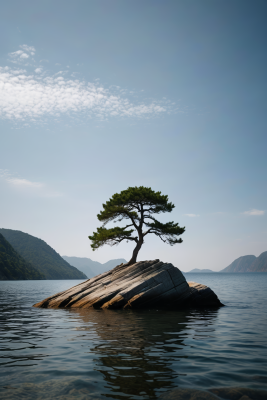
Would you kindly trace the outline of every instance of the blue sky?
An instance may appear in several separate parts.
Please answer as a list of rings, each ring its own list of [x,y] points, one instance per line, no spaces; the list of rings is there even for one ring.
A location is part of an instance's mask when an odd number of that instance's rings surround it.
[[[147,186],[168,195],[176,207],[171,214],[162,216],[162,221],[173,220],[186,228],[182,244],[170,247],[151,235],[139,254],[139,260],[159,258],[172,263],[184,271],[196,268],[223,269],[239,256],[250,254],[258,255],[267,249],[267,164],[266,160],[267,138],[266,70],[267,5],[265,1],[149,1],[48,1],[43,2],[11,0],[0,5],[0,129],[1,135],[0,158],[1,227],[20,230],[41,238],[62,255],[88,257],[101,262],[122,257],[129,259],[133,250],[131,243],[92,252],[88,238],[99,224],[96,215],[112,194],[133,186]]]

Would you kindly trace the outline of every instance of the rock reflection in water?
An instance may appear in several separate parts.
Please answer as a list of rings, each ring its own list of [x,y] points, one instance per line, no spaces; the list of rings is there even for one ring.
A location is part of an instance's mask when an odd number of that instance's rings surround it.
[[[153,398],[162,391],[177,387],[177,380],[184,375],[182,368],[176,367],[181,359],[187,358],[184,341],[188,335],[188,331],[192,329],[190,325],[194,322],[194,334],[197,339],[204,337],[212,336],[214,329],[213,324],[217,314],[217,310],[188,311],[184,312],[158,311],[122,311],[73,309],[69,311],[72,317],[84,321],[84,326],[80,322],[77,330],[83,332],[83,339],[86,340],[86,332],[94,329],[100,340],[100,344],[89,350],[95,354],[95,369],[102,373],[111,393],[107,396],[116,399],[125,398],[124,395],[141,395],[145,398]],[[175,362],[175,369],[172,367]]]

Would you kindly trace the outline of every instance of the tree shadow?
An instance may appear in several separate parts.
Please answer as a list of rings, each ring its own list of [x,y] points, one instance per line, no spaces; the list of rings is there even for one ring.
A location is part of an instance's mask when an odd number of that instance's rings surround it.
[[[138,398],[156,398],[160,393],[177,387],[177,378],[185,375],[179,364],[183,359],[188,358],[185,341],[190,333],[200,340],[204,333],[211,336],[215,330],[214,323],[217,318],[218,309],[208,310],[203,309],[199,310],[174,311],[154,310],[105,310],[83,309],[70,309],[69,311],[73,317],[84,322],[76,330],[82,330],[86,341],[86,331],[95,332],[101,342],[89,351],[95,353],[95,369],[103,374],[109,393],[105,396],[116,399],[130,398],[134,396],[142,396]]]

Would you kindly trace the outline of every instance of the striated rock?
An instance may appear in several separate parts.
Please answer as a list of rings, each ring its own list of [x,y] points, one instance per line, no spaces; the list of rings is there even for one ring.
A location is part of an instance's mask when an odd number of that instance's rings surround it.
[[[152,308],[156,307],[179,308],[189,306],[195,307],[204,306],[222,306],[222,304],[216,295],[209,287],[193,282],[187,283],[183,275],[180,270],[169,263],[164,263],[158,260],[151,261],[142,261],[129,266],[122,264],[109,271],[92,278],[69,289],[52,296],[34,305],[34,307],[49,308],[60,308],[64,307],[73,308],[88,308],[92,307],[105,309],[132,308]]]

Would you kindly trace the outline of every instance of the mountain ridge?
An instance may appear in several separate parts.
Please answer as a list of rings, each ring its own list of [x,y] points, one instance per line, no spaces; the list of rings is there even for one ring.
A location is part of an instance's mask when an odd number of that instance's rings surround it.
[[[63,255],[62,258],[72,265],[73,265],[81,271],[86,274],[88,278],[90,278],[108,271],[118,265],[122,263],[126,263],[127,262],[124,258],[110,260],[103,264],[97,261],[94,261],[89,258],[84,257],[66,256]]]
[[[267,272],[267,250],[257,257],[254,255],[248,255],[239,257],[232,262],[231,264],[219,271],[215,271],[208,269],[200,269],[196,268],[192,270],[183,273],[239,273],[262,272]]]
[[[249,272],[267,272],[267,251],[261,253],[254,261],[250,267],[249,270]]]
[[[215,273],[218,271],[214,271],[209,269],[202,269],[194,268],[196,269],[191,270],[185,273]]]
[[[267,251],[261,253],[258,257],[251,255],[242,256],[233,261],[230,265],[223,269],[218,272],[223,273],[236,273],[257,272],[267,272]]]
[[[65,260],[50,246],[44,241],[27,233],[15,230],[0,228],[0,232],[18,254],[45,276],[45,279],[87,279],[86,275],[75,267],[71,265]]]

